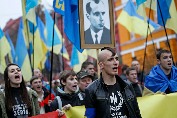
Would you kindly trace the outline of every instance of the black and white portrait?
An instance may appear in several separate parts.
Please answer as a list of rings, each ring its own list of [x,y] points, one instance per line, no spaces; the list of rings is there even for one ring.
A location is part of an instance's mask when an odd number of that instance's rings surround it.
[[[111,23],[114,23],[112,22],[111,21],[112,17],[111,16],[113,15],[109,14],[113,11],[110,11],[110,5],[112,0],[81,0],[82,2],[82,7],[81,7],[83,11],[79,13],[84,16],[83,17],[83,21],[81,18],[81,25],[83,24],[83,26],[81,26],[81,32],[84,30],[84,34],[82,35],[84,39],[84,44],[88,45],[93,44],[95,45],[100,44],[112,44],[113,42],[112,38],[113,38],[111,34]],[[113,26],[115,25],[113,24],[112,24]],[[112,31],[114,31],[113,29]],[[87,45],[86,47],[88,47]]]

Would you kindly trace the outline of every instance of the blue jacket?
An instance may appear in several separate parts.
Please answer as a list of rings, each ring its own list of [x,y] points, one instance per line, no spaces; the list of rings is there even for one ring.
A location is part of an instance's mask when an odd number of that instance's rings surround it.
[[[145,83],[145,87],[154,92],[154,93],[158,91],[163,92],[165,92],[168,87],[171,93],[172,93],[177,91],[177,68],[174,66],[172,66],[171,72],[171,76],[170,81],[168,78],[160,67],[160,65],[157,65],[153,67],[149,74],[149,75],[146,76]]]

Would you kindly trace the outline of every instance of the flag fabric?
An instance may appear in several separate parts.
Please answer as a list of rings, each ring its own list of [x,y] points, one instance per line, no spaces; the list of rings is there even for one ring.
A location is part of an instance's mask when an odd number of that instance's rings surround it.
[[[140,97],[137,98],[138,103],[142,118],[176,118],[177,114],[176,110],[177,108],[177,100],[176,102],[177,97],[177,93],[175,92],[176,93],[165,94],[165,95],[162,93],[155,93],[151,95]]]
[[[147,8],[145,7],[150,8],[155,11],[156,11],[156,2],[158,1],[154,0],[136,0],[137,8],[137,12],[140,16],[144,17],[144,20],[147,20],[146,9]]]
[[[59,54],[62,47],[61,41],[62,37],[61,34],[56,25],[52,25],[54,24],[54,22],[52,18],[46,9],[45,8],[44,14],[45,12],[46,27],[46,33],[45,31],[46,35],[46,44],[49,50],[51,51],[52,49],[52,42],[54,39],[53,50],[55,54]],[[53,26],[54,28],[54,37],[53,34]]]
[[[151,9],[155,11],[156,11],[157,7],[157,0],[147,0],[145,3],[146,7],[149,8],[150,8],[151,5]]]
[[[167,19],[171,18],[170,11],[169,13],[170,9],[169,11],[172,1],[173,0],[158,0],[159,5],[158,3],[157,6],[157,15],[158,25],[159,23],[162,27],[163,25],[162,17],[163,17],[164,23],[165,25],[167,21]],[[161,13],[160,11],[161,9]]]
[[[177,33],[177,10],[176,9],[174,0],[169,0],[168,2],[172,1],[171,2],[169,10],[171,17],[172,18],[167,19],[166,23],[166,27],[173,30]]]
[[[87,52],[85,49],[81,54],[81,51],[80,53],[74,45],[73,45],[72,49],[71,60],[71,66],[75,72],[81,71],[80,70],[81,66],[83,62],[87,60],[88,54],[87,56]]]
[[[31,49],[30,53],[31,51],[30,55],[31,54],[30,58],[31,56],[31,61],[33,68],[39,68],[42,64],[42,60],[44,59],[47,52],[47,48],[44,44],[41,38],[39,28],[38,29],[37,24],[35,27],[33,23],[29,22],[29,26],[30,30],[29,34],[30,36],[30,49],[31,47],[30,51]],[[36,20],[38,19],[37,17]]]
[[[40,68],[42,68],[40,69],[46,68],[49,72],[51,68],[50,59],[49,61],[50,54],[49,50],[47,48],[47,41],[44,33],[45,29],[45,25],[44,24],[40,18],[41,17],[37,17],[37,25],[39,29],[40,36],[42,40],[42,46],[45,51],[46,49],[46,54],[44,59],[42,60],[42,64]]]
[[[85,106],[73,106],[75,107],[71,107],[68,111],[65,111],[66,117],[69,118],[86,118],[84,117],[85,113]],[[78,111],[79,111],[79,112],[78,113]],[[93,117],[92,116],[92,118],[93,118]]]
[[[145,7],[146,9],[145,4],[144,2],[147,0],[136,0],[137,8],[137,12],[140,16],[144,17],[144,19],[145,21],[147,16],[146,15]]]
[[[146,1],[147,0],[136,0],[136,3],[138,7]]]
[[[36,26],[36,20],[35,7],[39,4],[39,0],[26,0],[26,4],[25,8],[26,12],[26,18],[32,23]]]
[[[24,79],[27,81],[29,81],[31,79],[32,75],[31,67],[29,58],[28,53],[25,42],[23,28],[22,19],[20,20],[20,24],[19,26],[17,39],[15,51],[16,52],[16,56],[17,62],[16,62],[21,69],[23,74]]]
[[[88,56],[92,57],[96,59],[97,59],[97,53],[96,49],[87,49],[87,52]]]
[[[64,42],[63,44],[60,52],[62,56],[68,60],[69,60],[69,55],[65,47]]]
[[[9,32],[6,32],[6,36],[11,48],[11,52],[10,53],[9,58],[11,62],[11,63],[15,63],[16,62],[15,57],[15,49],[11,39],[8,33]]]
[[[71,67],[73,67],[78,64],[79,64],[79,59],[78,52],[74,45],[73,45],[72,49],[71,58]]]
[[[65,114],[59,117],[59,113],[56,111],[52,111],[54,112],[49,112],[47,113],[34,116],[28,118],[67,118]]]
[[[64,9],[65,11],[64,6],[64,0],[54,0],[53,3],[53,5],[54,11],[58,13],[59,14],[64,15]]]
[[[75,46],[79,52],[82,52],[83,50],[80,45],[81,44],[80,41],[79,23],[78,7],[78,0],[64,0],[65,11],[64,14],[64,31],[66,35],[73,45],[75,45]]]
[[[146,21],[144,21],[143,17],[137,14],[135,9],[135,5],[133,4],[131,0],[129,0],[119,16],[117,20],[117,22],[118,22],[124,26],[129,32],[133,32],[140,35],[144,36],[148,35],[147,34],[148,23],[147,23],[149,20],[149,25],[151,32],[152,32],[160,27],[158,26],[160,25],[158,25],[151,20],[149,19]]]
[[[1,29],[0,27],[0,73],[2,73],[3,74],[6,67],[6,64],[5,57],[11,50],[11,49],[6,37],[5,36],[2,30]]]

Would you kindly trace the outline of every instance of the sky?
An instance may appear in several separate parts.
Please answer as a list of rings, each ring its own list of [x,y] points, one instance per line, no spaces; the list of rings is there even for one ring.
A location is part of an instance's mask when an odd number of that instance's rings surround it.
[[[8,21],[11,19],[16,19],[20,17],[21,15],[22,17],[22,9],[21,0],[0,0],[0,28],[3,29]],[[42,0],[42,4],[41,2],[42,5],[43,3],[46,8],[47,9],[52,9],[53,0]]]

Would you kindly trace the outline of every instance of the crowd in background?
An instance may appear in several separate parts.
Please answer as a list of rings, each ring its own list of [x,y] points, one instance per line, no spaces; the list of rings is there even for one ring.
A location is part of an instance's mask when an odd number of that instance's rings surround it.
[[[20,68],[17,64],[8,64],[4,72],[3,79],[0,80],[1,84],[0,99],[0,118],[15,118],[19,116],[26,117],[42,114],[53,111],[58,111],[60,116],[64,114],[63,110],[69,110],[71,107],[85,105],[86,109],[85,115],[89,118],[108,117],[121,116],[129,118],[136,118],[134,117],[141,118],[141,116],[136,99],[136,97],[141,97],[146,94],[161,92],[168,94],[168,93],[172,93],[177,91],[177,68],[173,64],[171,52],[167,50],[160,50],[157,55],[157,60],[158,64],[154,66],[148,75],[145,75],[140,68],[139,60],[133,60],[130,67],[127,65],[122,65],[122,74],[118,77],[118,70],[119,62],[118,55],[110,48],[104,48],[98,56],[98,65],[100,66],[100,70],[101,74],[97,75],[95,68],[93,63],[87,61],[82,64],[80,71],[76,73],[72,70],[64,70],[54,77],[50,86],[49,82],[45,81],[40,69],[34,69],[32,78],[29,82],[25,82]],[[112,97],[116,97],[118,103],[114,103]],[[103,102],[109,100],[110,103]],[[130,103],[129,99],[133,99]],[[135,110],[130,110],[131,107]],[[117,109],[117,106],[121,108]]]

